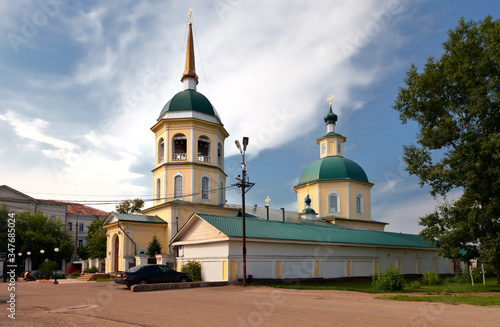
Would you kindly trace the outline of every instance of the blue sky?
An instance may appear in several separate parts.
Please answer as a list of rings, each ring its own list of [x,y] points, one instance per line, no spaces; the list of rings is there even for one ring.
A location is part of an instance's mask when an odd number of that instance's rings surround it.
[[[414,142],[417,131],[415,124],[402,125],[392,106],[411,62],[421,68],[429,56],[439,57],[449,29],[456,27],[460,18],[479,20],[490,14],[497,20],[500,4],[496,1],[281,1],[217,0],[213,1],[94,1],[41,0],[37,1],[4,1],[0,3],[0,157],[0,182],[37,198],[77,201],[88,200],[109,202],[132,197],[152,198],[152,171],[154,162],[154,134],[150,131],[165,103],[183,87],[180,81],[184,60],[188,9],[193,8],[197,73],[200,77],[198,91],[206,95],[217,109],[230,136],[226,141],[226,170],[229,184],[239,172],[240,158],[233,140],[250,137],[247,153],[248,173],[255,186],[247,195],[247,203],[262,206],[267,195],[271,198],[271,207],[297,210],[296,196],[293,190],[304,168],[320,157],[316,139],[327,132],[323,119],[328,110],[327,95],[334,94],[333,110],[340,117],[335,130],[348,138],[343,154],[363,166],[372,184],[372,218],[391,223],[385,230],[419,233],[418,217],[433,210],[436,204],[427,187],[419,188],[417,177],[406,175],[401,158],[403,145]],[[240,196],[233,190],[227,194],[228,203],[240,203]],[[114,204],[94,206],[104,210],[113,210]]]

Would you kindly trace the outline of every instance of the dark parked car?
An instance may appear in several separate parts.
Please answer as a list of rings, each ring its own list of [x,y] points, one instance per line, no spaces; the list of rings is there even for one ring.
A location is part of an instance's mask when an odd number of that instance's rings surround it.
[[[124,272],[118,273],[114,279],[116,283],[125,285],[129,288],[135,284],[161,283],[180,282],[187,282],[193,280],[193,276],[188,273],[178,272],[165,265],[152,264],[152,265],[137,266]]]

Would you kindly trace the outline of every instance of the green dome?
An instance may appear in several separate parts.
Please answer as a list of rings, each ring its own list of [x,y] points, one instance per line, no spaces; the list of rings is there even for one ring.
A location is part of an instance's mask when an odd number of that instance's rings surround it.
[[[370,183],[363,169],[358,164],[351,160],[338,156],[329,156],[316,161],[312,163],[307,167],[304,170],[299,180],[298,185],[301,185],[318,181],[341,180],[353,180],[368,183]]]
[[[160,114],[160,117],[164,115],[166,112],[179,111],[184,111],[191,110],[218,117],[216,111],[207,98],[202,94],[194,90],[186,89],[176,94],[163,108]]]
[[[324,118],[325,123],[328,124],[335,124],[338,119],[338,116],[332,112],[332,108],[330,106],[330,110],[329,112]]]

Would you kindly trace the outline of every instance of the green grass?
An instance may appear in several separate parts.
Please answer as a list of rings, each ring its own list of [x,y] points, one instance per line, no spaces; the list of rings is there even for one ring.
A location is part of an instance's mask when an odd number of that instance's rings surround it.
[[[105,282],[114,281],[114,280],[113,278],[110,278],[106,279],[100,279],[94,280],[97,282]]]
[[[443,279],[441,285],[431,285],[433,286],[423,285],[417,289],[409,287],[412,281],[422,281],[418,278],[407,278],[406,281],[407,286],[401,291],[394,291],[393,293],[411,293],[415,292],[433,294],[489,292],[500,292],[500,285],[495,278],[486,278],[486,285],[476,283],[474,287],[469,283],[454,283],[451,278]],[[392,293],[389,291],[381,290],[374,288],[369,280],[362,280],[360,281],[347,281],[328,283],[304,284],[261,284],[264,286],[270,286],[276,288],[314,290],[342,290],[355,291],[368,293]]]
[[[457,295],[431,296],[418,296],[398,295],[393,296],[380,296],[375,298],[379,299],[390,300],[405,301],[428,302],[438,302],[450,304],[467,304],[479,306],[500,306],[500,295],[490,296]]]

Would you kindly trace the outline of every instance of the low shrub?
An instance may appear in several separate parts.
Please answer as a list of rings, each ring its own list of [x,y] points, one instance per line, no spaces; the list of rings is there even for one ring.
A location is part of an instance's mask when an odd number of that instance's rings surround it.
[[[424,285],[428,285],[432,286],[433,285],[437,285],[441,284],[441,280],[438,273],[436,273],[432,271],[426,271],[428,272],[424,272],[422,279],[422,284]]]
[[[66,279],[66,275],[63,273],[58,273],[57,275],[57,279]]]
[[[384,272],[380,272],[377,274],[373,275],[372,280],[372,286],[378,289],[391,291],[398,290],[402,290],[405,284],[404,278],[397,269],[395,269],[392,265]]]
[[[419,281],[415,281],[411,282],[408,288],[412,290],[419,290],[421,289],[421,285]]]
[[[184,265],[182,266],[181,271],[186,273],[190,273],[193,277],[195,282],[196,281],[201,281],[201,263],[196,261],[189,261]]]
[[[462,283],[471,283],[471,279],[470,272],[468,271],[463,271],[461,275],[456,275],[457,282]],[[474,283],[478,283],[482,282],[483,279],[481,270],[479,269],[474,269],[472,273],[473,277]]]
[[[85,271],[82,272],[87,273],[96,273],[98,272],[98,268],[96,267],[89,267],[83,270]]]
[[[72,273],[67,277],[70,278],[76,278],[82,275],[78,272],[74,272]]]

